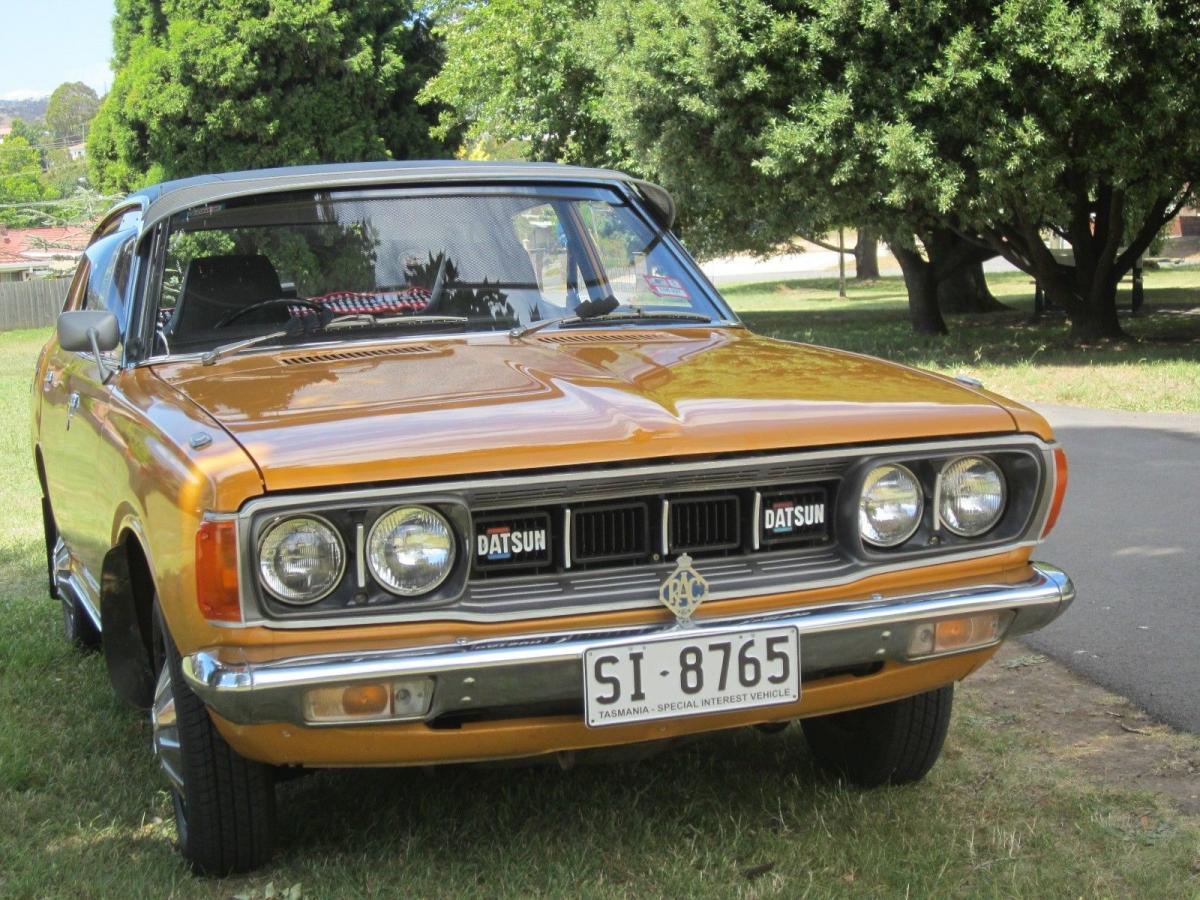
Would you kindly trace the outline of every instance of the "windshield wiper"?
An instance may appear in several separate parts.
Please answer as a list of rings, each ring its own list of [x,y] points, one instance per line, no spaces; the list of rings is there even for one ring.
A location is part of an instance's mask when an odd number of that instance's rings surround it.
[[[202,355],[201,361],[204,366],[210,366],[216,363],[221,357],[234,352],[274,340],[300,333],[293,330],[282,330],[234,342],[220,346]]]
[[[337,317],[324,325],[321,330],[327,331],[364,326],[421,325],[463,324],[470,322],[469,317],[445,315],[405,315],[384,317],[369,313],[355,313]]]
[[[510,337],[521,338],[553,325],[564,327],[580,326],[595,323],[663,321],[687,321],[711,324],[714,320],[708,315],[686,311],[649,311],[640,308],[635,312],[624,312],[612,310],[589,315],[575,314],[539,321],[510,331]]]

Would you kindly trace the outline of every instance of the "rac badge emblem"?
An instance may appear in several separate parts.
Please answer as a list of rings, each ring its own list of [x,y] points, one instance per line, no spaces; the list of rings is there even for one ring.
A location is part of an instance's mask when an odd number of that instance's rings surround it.
[[[707,581],[693,568],[691,556],[685,553],[678,558],[676,567],[664,581],[659,592],[660,600],[676,617],[681,624],[687,624],[695,611],[708,596],[709,588]]]

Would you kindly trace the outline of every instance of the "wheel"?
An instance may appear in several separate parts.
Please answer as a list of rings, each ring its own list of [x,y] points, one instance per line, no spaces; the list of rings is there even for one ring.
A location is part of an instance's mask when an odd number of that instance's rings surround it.
[[[60,595],[55,576],[55,548],[57,544],[57,531],[51,507],[48,499],[43,496],[41,500],[44,534],[45,552],[47,568],[48,588],[50,598],[59,599]]]
[[[63,630],[64,636],[68,643],[82,650],[93,651],[99,648],[101,644],[101,634],[85,611],[81,608],[79,604],[69,597],[64,595],[61,599],[63,618]]]
[[[819,767],[861,786],[873,787],[885,784],[903,784],[920,780],[928,773],[941,753],[951,717],[953,689],[951,685],[897,701],[853,711],[804,719],[801,724],[806,739]]]
[[[202,701],[191,691],[183,677],[180,657],[156,610],[155,623],[155,652],[159,673],[151,714],[154,752],[170,786],[181,852],[198,874],[218,876],[253,870],[267,863],[273,851],[275,830],[275,793],[272,767],[243,758],[226,742],[214,726]]]

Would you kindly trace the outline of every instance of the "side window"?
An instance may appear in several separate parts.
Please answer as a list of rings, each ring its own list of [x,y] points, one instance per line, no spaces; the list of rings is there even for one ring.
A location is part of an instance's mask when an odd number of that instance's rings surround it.
[[[114,313],[124,330],[126,323],[126,304],[133,264],[134,234],[120,234],[102,238],[86,250],[86,257],[90,264],[85,294],[81,309],[105,309]]]
[[[68,290],[62,311],[84,309],[84,302],[91,269],[91,262],[85,254],[81,258]]]

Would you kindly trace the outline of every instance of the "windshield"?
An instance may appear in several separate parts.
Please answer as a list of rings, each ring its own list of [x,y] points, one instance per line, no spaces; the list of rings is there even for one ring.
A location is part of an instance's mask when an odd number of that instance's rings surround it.
[[[170,225],[157,318],[156,353],[194,353],[261,336],[275,335],[263,344],[294,339],[378,338],[381,333],[454,333],[519,328],[602,303],[604,309],[647,314],[695,313],[722,318],[687,261],[616,192],[602,188],[509,188],[441,192],[361,191],[254,199],[193,209],[175,216]]]

